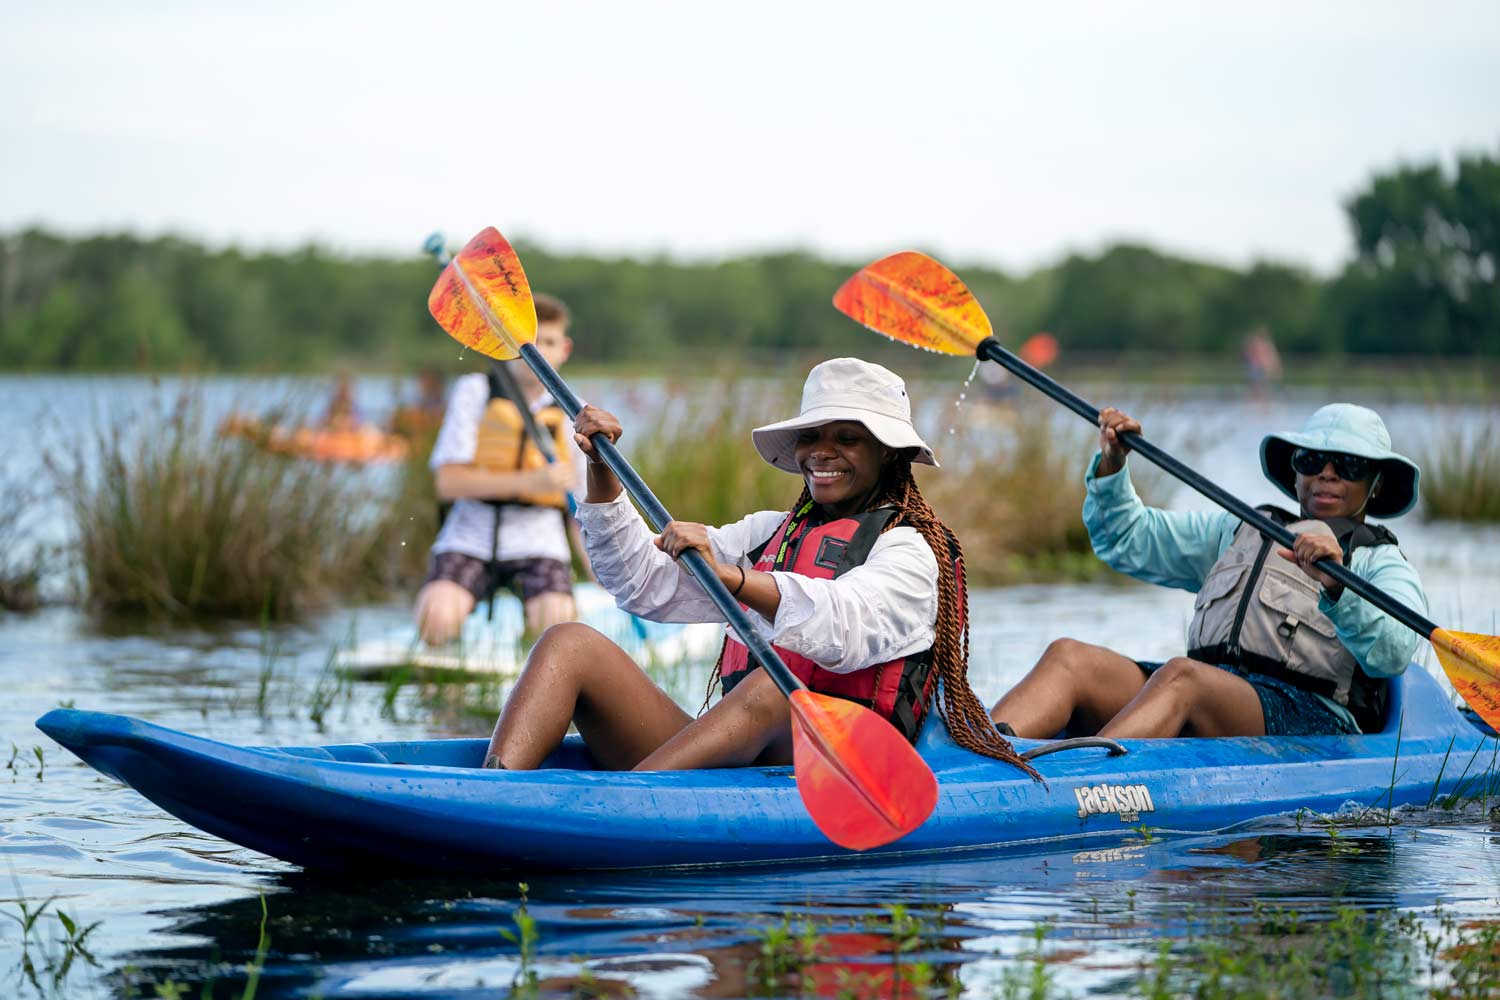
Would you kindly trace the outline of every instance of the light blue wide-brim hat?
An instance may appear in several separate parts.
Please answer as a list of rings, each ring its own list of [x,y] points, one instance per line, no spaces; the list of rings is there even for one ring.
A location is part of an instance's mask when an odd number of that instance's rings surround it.
[[[1382,477],[1379,494],[1370,499],[1365,509],[1366,515],[1379,518],[1394,518],[1407,512],[1416,504],[1419,493],[1419,468],[1409,459],[1391,450],[1390,436],[1380,416],[1373,410],[1351,403],[1328,404],[1314,412],[1301,431],[1268,435],[1261,442],[1260,456],[1264,474],[1288,496],[1295,500],[1295,473],[1290,460],[1296,448],[1356,455],[1376,461]]]

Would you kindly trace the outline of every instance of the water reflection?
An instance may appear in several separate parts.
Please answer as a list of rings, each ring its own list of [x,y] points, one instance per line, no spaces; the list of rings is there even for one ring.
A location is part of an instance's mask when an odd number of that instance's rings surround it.
[[[623,986],[640,996],[907,995],[995,986],[1039,947],[1037,929],[1043,927],[1048,965],[1070,990],[1112,990],[1144,973],[1161,941],[1178,942],[1277,919],[1278,906],[1325,917],[1344,904],[1373,908],[1430,906],[1443,894],[1453,906],[1452,845],[1443,835],[1383,829],[1337,837],[1284,830],[1237,837],[1124,839],[1117,846],[1084,850],[1008,849],[937,862],[847,865],[805,870],[682,871],[531,878],[524,900],[514,882],[476,881],[329,882],[298,874],[280,876],[266,888],[269,945],[259,996],[488,996],[533,979],[543,994],[610,995]],[[174,936],[194,942],[127,956],[137,984],[170,980],[193,985],[244,978],[230,970],[254,959],[261,932],[261,900],[247,898],[161,913]],[[1495,837],[1470,835],[1470,844],[1493,856]]]

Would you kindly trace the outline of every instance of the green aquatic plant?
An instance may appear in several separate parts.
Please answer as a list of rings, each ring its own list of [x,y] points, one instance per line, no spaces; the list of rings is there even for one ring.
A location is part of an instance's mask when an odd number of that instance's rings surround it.
[[[1422,495],[1426,515],[1429,519],[1492,522],[1500,521],[1500,410],[1491,410],[1479,424],[1479,429],[1471,433],[1456,424],[1440,428],[1420,454],[1419,463],[1422,469]]]
[[[41,745],[33,745],[30,749],[31,755],[35,759],[37,769],[34,776],[38,781],[43,781],[45,773],[45,751]],[[21,768],[18,766],[22,751],[18,745],[12,742],[10,756],[5,767],[13,773],[13,780],[19,776]]]
[[[19,956],[12,974],[32,988],[38,997],[67,996],[72,992],[65,984],[76,963],[80,960],[93,967],[99,964],[87,947],[87,941],[102,921],[85,924],[75,916],[55,906],[56,897],[50,897],[35,906],[23,897],[15,901],[15,912],[0,910],[2,914],[17,924],[21,934]],[[53,918],[61,935],[49,938],[42,937],[47,916]],[[18,989],[14,995],[22,995]]]
[[[916,469],[925,497],[964,545],[966,574],[971,586],[996,585],[1032,580],[1091,579],[1108,574],[1094,554],[1080,516],[1084,495],[1083,470],[1097,446],[1097,431],[1073,422],[1060,423],[1055,408],[1042,400],[1025,398],[996,412],[982,408],[959,417],[935,442],[944,463],[942,470]],[[1164,494],[1163,476],[1148,467],[1132,468],[1137,491],[1148,504]]]
[[[23,943],[29,940],[38,921],[53,903],[57,897],[51,897],[34,906],[27,900],[23,898],[16,901],[15,905],[18,912],[14,913],[0,911],[5,916],[18,924],[21,930]]]
[[[266,898],[263,894],[259,897],[261,915],[256,950],[252,960],[244,966],[246,981],[240,1000],[254,1000],[263,970],[270,943],[267,930],[268,918],[268,909]]]
[[[760,460],[752,448],[750,432],[753,427],[780,419],[794,404],[793,392],[781,381],[748,380],[730,375],[668,382],[657,411],[647,417],[640,431],[621,439],[637,471],[678,519],[718,525],[738,520],[750,511],[789,508],[800,488],[794,478]]]
[[[502,937],[517,946],[518,967],[511,984],[513,995],[531,997],[537,996],[539,983],[538,974],[535,968],[536,952],[539,934],[535,918],[529,913],[529,883],[522,882],[517,885],[519,896],[517,907],[512,917],[515,931],[503,927],[498,931]]]
[[[271,942],[268,932],[269,915],[266,898],[263,894],[258,897],[261,911],[256,948],[251,959],[236,969],[246,977],[237,1000],[255,1000]],[[157,1000],[180,1000],[191,995],[191,985],[172,979],[149,982]],[[213,973],[199,983],[199,995],[206,1000],[211,1000],[219,994],[216,988],[218,974],[228,971],[231,967],[216,962],[210,967]],[[138,970],[133,966],[126,965],[123,970],[125,997],[137,996]]]
[[[1042,922],[1033,927],[1031,945],[1018,957],[1020,961],[1005,968],[999,984],[999,995],[1006,1000],[1046,1000],[1067,994],[1059,993],[1054,974],[1044,949],[1044,944],[1051,929],[1050,923]]]
[[[271,712],[271,695],[282,650],[278,639],[269,627],[269,608],[263,604],[259,642],[259,652],[256,695],[256,716],[263,720],[269,719]]]
[[[814,958],[818,949],[816,934],[809,920],[795,926],[791,914],[784,914],[779,922],[756,930],[758,952],[749,969],[750,974],[767,995],[772,995],[788,976],[799,976],[804,966]]]
[[[80,435],[70,451],[51,463],[53,477],[73,520],[73,549],[80,569],[84,603],[100,614],[140,614],[155,618],[250,617],[263,611],[273,620],[291,619],[339,601],[382,595],[403,576],[391,567],[390,552],[408,539],[393,532],[391,517],[409,518],[401,500],[372,489],[366,473],[284,457],[239,438],[218,436],[204,417],[201,394],[189,388],[167,406],[160,400],[134,411],[108,414],[93,432]]]
[[[17,478],[7,477],[0,481],[0,610],[33,611],[41,604],[41,582],[46,553],[34,542],[32,522],[40,498],[32,486]]]
[[[327,713],[341,696],[348,698],[353,694],[347,678],[339,673],[337,669],[338,647],[333,647],[326,655],[321,669],[309,694],[308,717],[314,724],[319,733],[325,732],[324,721]],[[347,642],[353,646],[354,626],[351,622]]]
[[[1484,742],[1476,746],[1454,786],[1452,791],[1440,799],[1437,807],[1447,810],[1459,808],[1464,802],[1479,802],[1482,809],[1496,793],[1500,775],[1496,768],[1497,762],[1500,758],[1500,739],[1490,740],[1491,750],[1488,766],[1471,776],[1470,772],[1484,747]]]

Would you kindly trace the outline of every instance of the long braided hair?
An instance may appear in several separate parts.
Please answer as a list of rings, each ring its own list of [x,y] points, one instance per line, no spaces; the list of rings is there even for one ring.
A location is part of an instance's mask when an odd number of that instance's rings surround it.
[[[966,584],[956,571],[956,562],[962,562],[962,547],[923,497],[913,475],[909,454],[900,454],[887,461],[869,509],[892,506],[896,512],[881,533],[903,525],[915,529],[932,549],[938,566],[938,608],[931,656],[934,668],[942,682],[938,711],[955,741],[965,749],[1014,765],[1040,781],[1036,768],[1020,756],[996,728],[968,682],[969,622]],[[710,674],[704,705],[705,709],[719,681],[724,652],[722,647],[718,663]],[[797,511],[812,500],[806,484],[790,510]]]
[[[963,748],[1016,766],[1034,778],[1041,779],[1034,767],[1021,757],[995,727],[987,711],[970,686],[968,678],[969,646],[969,622],[967,588],[949,551],[962,563],[962,546],[928,504],[912,474],[910,458],[904,454],[890,461],[884,470],[885,488],[875,506],[891,506],[897,511],[884,530],[903,525],[916,529],[932,549],[938,565],[938,608],[932,652],[933,665],[942,682],[938,709],[954,740]]]

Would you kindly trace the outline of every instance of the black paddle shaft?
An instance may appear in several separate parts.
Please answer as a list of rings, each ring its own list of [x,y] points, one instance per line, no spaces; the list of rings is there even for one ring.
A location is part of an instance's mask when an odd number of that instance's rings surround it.
[[[1287,548],[1295,546],[1295,534],[1194,471],[1134,432],[1126,432],[1119,437],[1128,447],[1228,511],[1263,535]],[[976,353],[980,359],[993,361],[1096,426],[1101,416],[1097,408],[1005,348],[992,336],[979,342]],[[1438,626],[1357,575],[1341,564],[1325,559],[1315,564],[1344,586],[1424,637],[1429,637]]]
[[[791,672],[740,605],[697,550],[689,550],[680,557],[714,602],[756,661],[765,669],[786,696],[805,687]],[[654,530],[661,531],[673,518],[612,442],[602,434],[596,433],[590,437],[593,446],[604,462],[617,476],[630,496],[642,509]],[[571,420],[575,419],[583,407],[582,402],[533,344],[527,343],[520,346],[520,355]]]

